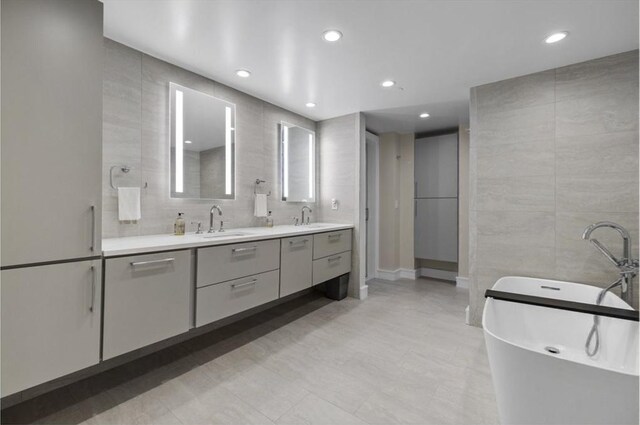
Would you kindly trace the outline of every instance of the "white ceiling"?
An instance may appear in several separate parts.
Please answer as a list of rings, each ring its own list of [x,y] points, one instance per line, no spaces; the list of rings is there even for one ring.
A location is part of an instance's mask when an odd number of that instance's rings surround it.
[[[457,0],[379,0],[375,1],[353,0],[334,1],[300,0],[103,0],[105,7],[105,36],[316,120],[320,120],[360,111],[379,111],[367,114],[369,128],[374,131],[423,131],[451,125],[466,119],[469,87],[638,48],[638,0]],[[559,44],[545,45],[544,36],[558,30],[570,30],[570,36]],[[338,43],[327,43],[320,36],[328,28],[340,29],[345,35]],[[379,82],[388,78],[395,80],[400,88],[382,89]],[[253,75],[247,79],[236,77],[235,69],[250,69]],[[425,110],[432,114],[432,118],[420,121],[415,112]],[[312,110],[303,106],[311,100],[319,105]]]

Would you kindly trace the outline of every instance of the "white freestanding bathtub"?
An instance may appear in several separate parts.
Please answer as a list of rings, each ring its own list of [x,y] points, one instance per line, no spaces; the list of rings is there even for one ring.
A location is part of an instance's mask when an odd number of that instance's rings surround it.
[[[499,300],[488,298],[483,313],[483,326],[501,422],[507,424],[639,424],[638,322],[605,317],[599,318],[600,349],[593,358],[585,353],[585,342],[593,324],[592,315]],[[495,290],[594,304],[600,289],[589,285],[521,277],[503,277],[493,286]],[[628,309],[632,308],[614,294],[608,293],[602,305]]]

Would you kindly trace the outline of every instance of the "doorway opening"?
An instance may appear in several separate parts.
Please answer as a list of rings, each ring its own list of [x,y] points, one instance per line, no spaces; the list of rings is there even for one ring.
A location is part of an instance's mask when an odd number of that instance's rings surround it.
[[[379,228],[379,137],[367,131],[365,148],[366,152],[366,159],[365,163],[366,171],[366,194],[365,213],[366,235],[366,268],[365,279],[369,280],[377,277],[378,264]]]

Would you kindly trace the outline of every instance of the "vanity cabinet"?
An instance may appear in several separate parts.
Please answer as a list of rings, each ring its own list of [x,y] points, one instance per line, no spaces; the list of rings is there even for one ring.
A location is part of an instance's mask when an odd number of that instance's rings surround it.
[[[105,259],[105,270],[103,356],[105,360],[188,331],[190,326],[190,297],[192,285],[191,274],[191,251],[184,250],[145,255],[139,255]]]
[[[197,289],[196,326],[201,326],[278,299],[279,295],[279,269],[267,272],[232,280],[203,287]]]
[[[2,227],[1,232],[2,266],[17,265],[100,256],[102,145],[103,35],[102,3],[96,0],[3,0],[1,18],[1,155]]]
[[[313,237],[314,241],[313,266],[313,286],[326,281],[350,272],[351,266],[352,230],[348,229],[346,230],[316,234]]]
[[[279,269],[280,239],[260,241],[202,248],[197,250],[197,286],[199,287],[273,270]]]
[[[313,249],[313,235],[303,235],[305,236],[286,238],[281,240],[281,252],[280,256],[281,260],[280,269],[280,298],[303,290],[312,286],[312,271]]]
[[[1,368],[2,372],[1,391],[3,397],[96,364],[100,358],[101,286],[101,261],[91,261],[73,262],[42,266],[2,270],[1,275]]]

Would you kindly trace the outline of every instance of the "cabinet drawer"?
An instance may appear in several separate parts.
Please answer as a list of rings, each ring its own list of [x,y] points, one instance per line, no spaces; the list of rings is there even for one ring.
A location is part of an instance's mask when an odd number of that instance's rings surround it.
[[[312,286],[312,262],[313,236],[307,235],[305,236],[282,239],[281,248],[280,287],[280,298]]]
[[[197,283],[198,287],[239,278],[277,269],[279,268],[280,240],[269,240],[204,248],[198,249]]]
[[[351,271],[351,251],[340,253],[335,255],[313,261],[313,286],[347,273]]]
[[[165,253],[125,257],[106,260],[105,265],[104,335],[103,348],[103,359],[108,359],[188,331],[190,319],[190,279],[191,255],[190,251],[175,251]]]
[[[277,299],[279,290],[279,270],[264,273],[203,287],[197,289],[196,312],[196,326],[201,326],[263,304]]]
[[[323,233],[314,235],[314,249],[313,258],[316,259],[351,250],[351,229],[339,231]]]

